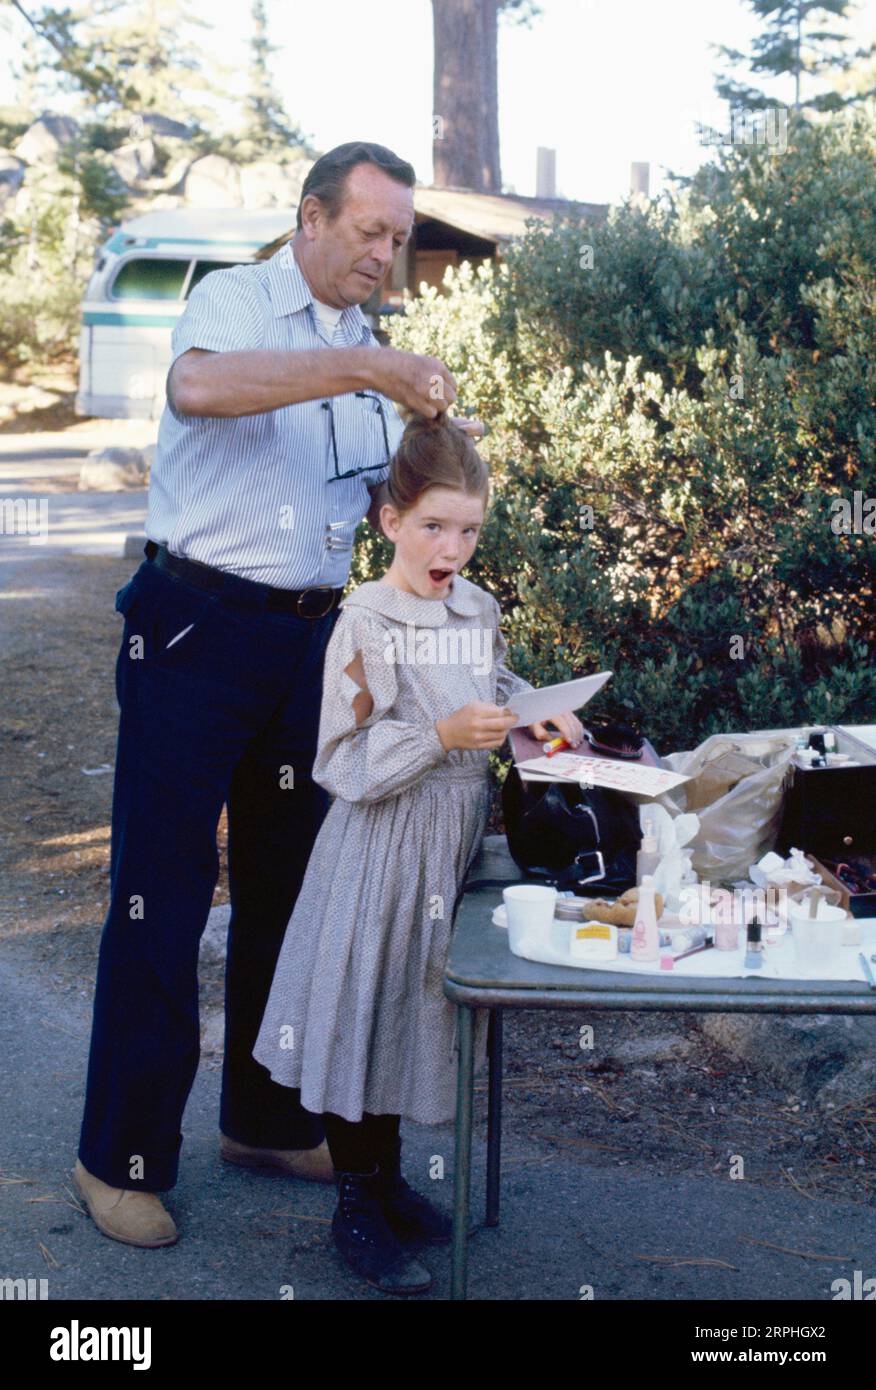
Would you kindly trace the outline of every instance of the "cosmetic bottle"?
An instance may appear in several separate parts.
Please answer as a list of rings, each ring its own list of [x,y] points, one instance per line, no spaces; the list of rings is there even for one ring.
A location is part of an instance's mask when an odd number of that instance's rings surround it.
[[[744,962],[745,968],[750,969],[763,968],[763,951],[762,926],[758,916],[755,916],[754,920],[747,925],[747,944]]]
[[[637,853],[636,870],[636,879],[637,885],[641,886],[645,875],[653,875],[657,868],[660,860],[657,837],[653,834],[653,822],[649,819],[645,820],[645,831],[641,841],[641,846]]]
[[[739,924],[734,909],[735,905],[731,904],[729,913],[721,912],[715,927],[715,949],[723,951],[733,951],[739,948]]]
[[[645,962],[653,962],[659,960],[659,930],[657,926],[654,881],[652,875],[645,875],[639,888],[635,923],[633,928],[630,946],[630,959]]]

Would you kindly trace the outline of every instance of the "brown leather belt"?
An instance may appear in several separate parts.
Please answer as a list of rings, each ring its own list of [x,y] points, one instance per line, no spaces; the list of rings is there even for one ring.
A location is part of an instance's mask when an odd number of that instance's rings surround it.
[[[148,540],[143,550],[148,559],[158,567],[188,583],[220,594],[233,602],[236,598],[248,606],[275,611],[291,612],[302,618],[317,619],[328,615],[337,607],[343,593],[343,588],[318,587],[299,590],[278,588],[247,579],[202,563],[174,555],[163,545]]]

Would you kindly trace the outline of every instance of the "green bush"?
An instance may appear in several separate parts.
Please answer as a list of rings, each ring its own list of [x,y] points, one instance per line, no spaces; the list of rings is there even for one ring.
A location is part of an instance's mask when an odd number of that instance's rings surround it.
[[[10,369],[29,363],[47,363],[68,358],[73,350],[79,333],[82,287],[78,282],[58,283],[49,298],[27,279],[23,281],[11,276],[2,280],[3,311],[0,321],[0,360]]]
[[[835,498],[876,497],[876,321],[876,118],[857,111],[816,126],[793,120],[786,152],[763,146],[722,147],[715,161],[657,204],[625,204],[598,228],[571,221],[532,224],[501,265],[448,271],[442,291],[428,290],[391,327],[393,346],[440,355],[457,379],[459,398],[492,426],[483,447],[496,484],[488,523],[470,573],[500,598],[515,668],[539,684],[606,667],[615,671],[598,709],[636,719],[662,749],[689,747],[713,732],[819,721],[872,721],[876,716],[873,534],[838,534],[831,525]],[[385,561],[381,543],[362,539],[354,576],[370,578]]]
[[[76,147],[63,151],[56,165],[30,167],[24,190],[13,202],[11,213],[0,222],[0,298],[4,309],[0,318],[0,369],[11,375],[24,364],[70,358],[76,352],[81,324],[81,302],[96,250],[128,198],[111,165],[108,150],[93,149],[88,134]]]

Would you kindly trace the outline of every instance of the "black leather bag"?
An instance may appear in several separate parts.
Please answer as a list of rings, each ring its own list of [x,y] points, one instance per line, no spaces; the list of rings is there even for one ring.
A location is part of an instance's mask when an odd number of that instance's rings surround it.
[[[581,896],[612,896],[630,889],[636,882],[636,856],[642,840],[637,806],[619,792],[597,787],[585,789],[571,783],[524,782],[516,768],[511,766],[502,786],[502,803],[509,850],[517,866],[529,876]]]

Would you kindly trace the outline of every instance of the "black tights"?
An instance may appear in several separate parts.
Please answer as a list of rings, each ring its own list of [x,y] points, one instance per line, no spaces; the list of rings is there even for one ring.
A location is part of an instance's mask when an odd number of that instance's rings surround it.
[[[322,1116],[328,1146],[334,1168],[339,1172],[370,1173],[384,1153],[392,1151],[398,1137],[400,1116],[395,1114],[373,1114],[364,1111],[361,1121],[351,1122],[336,1114],[326,1113]]]

